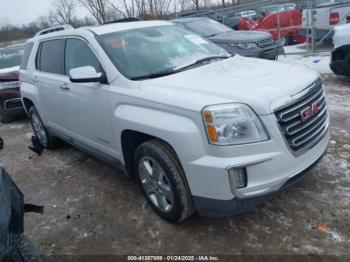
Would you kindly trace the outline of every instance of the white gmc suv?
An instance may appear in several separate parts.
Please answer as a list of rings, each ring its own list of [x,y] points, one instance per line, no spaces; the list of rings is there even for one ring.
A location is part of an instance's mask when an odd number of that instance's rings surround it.
[[[20,74],[23,104],[32,121],[33,129],[41,144],[47,148],[52,148],[55,139],[59,138],[93,155],[114,165],[121,164],[129,174],[137,179],[149,204],[159,216],[173,223],[179,223],[195,212],[210,217],[233,215],[254,207],[272,193],[288,187],[300,179],[321,159],[327,148],[329,140],[329,117],[323,85],[318,75],[306,68],[229,54],[221,48],[186,30],[170,23],[161,21],[119,23],[79,29],[50,30],[42,32],[28,42]]]

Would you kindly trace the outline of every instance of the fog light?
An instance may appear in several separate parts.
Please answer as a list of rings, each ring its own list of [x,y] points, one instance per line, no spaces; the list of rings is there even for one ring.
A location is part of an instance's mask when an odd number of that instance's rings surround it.
[[[245,168],[232,168],[228,170],[229,178],[232,190],[240,189],[243,188],[247,187],[247,173]]]

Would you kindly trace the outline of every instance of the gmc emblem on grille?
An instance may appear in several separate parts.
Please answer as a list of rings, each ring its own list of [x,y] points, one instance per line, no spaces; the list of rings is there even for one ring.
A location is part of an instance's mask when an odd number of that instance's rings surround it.
[[[321,101],[318,101],[314,103],[313,104],[302,111],[301,112],[300,114],[302,119],[302,122],[306,122],[307,121],[314,116],[319,113],[322,109],[321,105]]]

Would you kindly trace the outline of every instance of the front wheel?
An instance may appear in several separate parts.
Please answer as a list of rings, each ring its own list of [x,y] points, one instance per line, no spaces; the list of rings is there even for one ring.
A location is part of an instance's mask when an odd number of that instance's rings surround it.
[[[180,223],[193,214],[192,198],[185,175],[180,163],[172,149],[164,142],[157,140],[151,140],[140,145],[135,151],[134,162],[137,172],[138,181],[142,188],[147,201],[155,212],[162,218],[171,223]]]

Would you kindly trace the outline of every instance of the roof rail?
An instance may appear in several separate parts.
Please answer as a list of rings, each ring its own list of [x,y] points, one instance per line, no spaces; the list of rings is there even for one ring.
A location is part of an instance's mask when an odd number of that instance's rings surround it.
[[[45,30],[42,30],[35,34],[35,37],[47,34],[56,32],[61,31],[75,29],[70,25],[58,25],[60,26],[56,26],[44,29]]]
[[[130,18],[125,18],[111,21],[104,23],[105,25],[109,24],[118,23],[131,22],[135,22],[142,21],[141,19],[132,17],[128,17]]]

